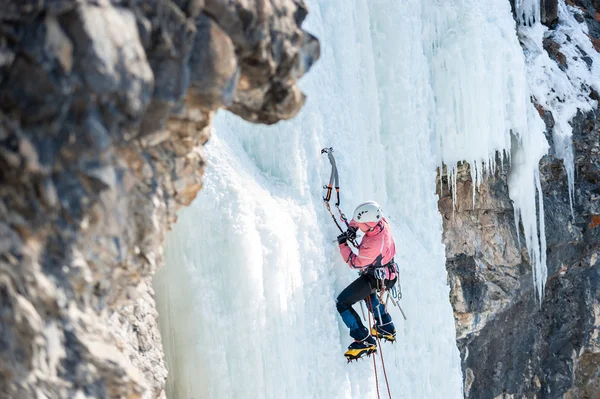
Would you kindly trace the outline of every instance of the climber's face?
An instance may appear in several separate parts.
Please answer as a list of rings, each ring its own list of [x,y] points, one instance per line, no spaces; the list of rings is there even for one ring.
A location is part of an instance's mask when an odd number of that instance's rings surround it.
[[[368,231],[369,231],[376,226],[376,223],[372,222],[368,222],[370,223],[357,223],[359,230],[365,233]]]

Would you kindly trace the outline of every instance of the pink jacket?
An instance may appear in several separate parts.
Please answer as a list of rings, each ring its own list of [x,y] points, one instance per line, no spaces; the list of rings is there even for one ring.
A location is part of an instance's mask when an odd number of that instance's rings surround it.
[[[365,269],[371,266],[381,266],[385,265],[391,261],[396,253],[395,245],[389,225],[384,217],[372,231],[366,232],[358,248],[358,255],[353,252],[347,243],[339,245],[340,252],[344,260],[351,268],[358,269]],[[386,279],[393,280],[397,274],[386,269]],[[349,226],[357,227],[357,223],[352,219]]]

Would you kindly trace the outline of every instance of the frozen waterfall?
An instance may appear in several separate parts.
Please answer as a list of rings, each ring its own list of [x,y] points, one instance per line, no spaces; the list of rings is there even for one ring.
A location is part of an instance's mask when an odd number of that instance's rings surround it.
[[[331,169],[319,149],[333,145],[340,170],[342,207],[349,214],[357,203],[371,199],[379,201],[392,225],[398,252],[403,298],[401,302],[409,320],[404,321],[398,309],[389,304],[398,331],[397,344],[381,344],[393,398],[462,398],[462,375],[446,276],[441,217],[437,209],[436,167],[447,164],[451,182],[457,161],[469,161],[475,182],[494,169],[497,151],[512,161],[510,194],[521,217],[537,280],[538,293],[543,293],[544,243],[539,241],[536,202],[539,179],[536,164],[547,149],[543,123],[531,102],[526,65],[508,0],[445,2],[430,0],[376,1],[308,0],[310,11],[305,27],[321,40],[321,59],[301,82],[309,101],[294,120],[268,127],[249,124],[225,112],[218,114],[212,139],[205,148],[210,162],[204,178],[204,187],[191,207],[183,210],[167,242],[166,265],[154,279],[169,373],[168,392],[171,398],[375,398],[376,385],[372,359],[347,365],[343,353],[351,340],[335,308],[335,296],[357,276],[343,262],[334,241],[338,231],[322,203],[323,187]],[[378,358],[380,391],[387,398]]]

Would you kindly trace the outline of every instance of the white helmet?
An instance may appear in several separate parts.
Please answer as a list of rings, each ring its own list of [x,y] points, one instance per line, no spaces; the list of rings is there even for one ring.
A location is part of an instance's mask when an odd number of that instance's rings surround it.
[[[359,223],[378,223],[383,216],[381,208],[377,202],[373,201],[368,201],[364,203],[359,205],[354,209],[353,220]]]

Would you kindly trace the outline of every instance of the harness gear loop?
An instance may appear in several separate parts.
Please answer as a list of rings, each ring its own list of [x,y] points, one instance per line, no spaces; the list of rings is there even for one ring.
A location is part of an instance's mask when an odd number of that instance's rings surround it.
[[[388,291],[388,295],[386,300],[386,304],[387,306],[387,301],[391,298],[394,305],[399,308],[405,321],[407,320],[407,318],[402,308],[399,303],[400,299],[402,298],[402,294],[399,276],[399,271],[396,265],[396,271],[398,276],[398,280],[396,284],[389,290]],[[391,296],[390,294],[391,291]],[[383,292],[382,295],[383,297]]]
[[[389,294],[389,290],[387,299],[389,299],[391,298],[392,302],[395,306],[399,308],[405,321],[407,320],[407,318],[402,308],[399,303],[399,300],[396,300],[393,295],[391,296]]]

